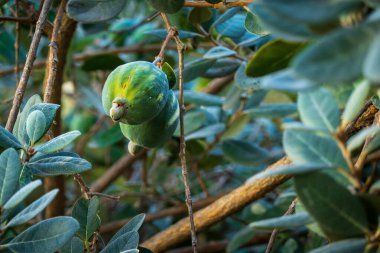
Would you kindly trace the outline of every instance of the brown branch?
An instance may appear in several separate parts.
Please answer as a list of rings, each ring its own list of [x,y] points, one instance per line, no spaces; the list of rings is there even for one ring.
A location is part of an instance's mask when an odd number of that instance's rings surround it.
[[[127,169],[131,167],[134,162],[142,157],[147,151],[148,150],[144,150],[134,156],[127,154],[125,155],[121,158],[106,171],[104,175],[100,178],[91,186],[91,190],[95,192],[101,192],[103,191],[116,179]]]
[[[220,92],[229,84],[234,80],[234,74],[229,75],[224,77],[218,78],[213,79],[208,85],[208,86],[204,88],[203,92],[211,94],[217,94]]]
[[[161,13],[162,18],[168,31],[168,34],[171,34],[175,41],[176,42],[179,60],[179,104],[180,110],[179,114],[180,122],[180,149],[179,156],[181,165],[182,173],[184,184],[187,208],[188,208],[189,220],[191,231],[191,235],[193,251],[195,253],[197,253],[197,244],[196,229],[193,214],[191,194],[188,177],[188,172],[186,160],[186,148],[184,128],[184,115],[185,111],[184,98],[184,80],[183,76],[184,68],[184,56],[185,46],[181,40],[175,27],[172,26],[169,20],[167,15],[165,13]]]
[[[15,44],[15,66],[14,70],[16,79],[16,87],[18,86],[19,80],[19,67],[20,67],[19,63],[19,59],[20,37],[20,23],[16,23],[16,28],[15,26],[16,31]],[[18,17],[19,13],[19,0],[16,0],[15,3],[15,17]]]
[[[144,223],[148,223],[170,216],[182,214],[187,212],[187,205],[185,204],[184,204],[172,207],[153,213],[147,214],[144,220]],[[120,220],[108,223],[100,227],[100,233],[108,233],[113,232],[119,229],[127,223],[130,219],[122,219],[124,220]],[[223,196],[224,195],[218,195],[220,196],[215,196],[202,199],[193,203],[193,208],[196,209],[200,209],[207,206]]]
[[[36,30],[33,36],[31,44],[29,51],[27,55],[26,62],[21,78],[16,91],[12,106],[6,125],[6,129],[11,132],[13,129],[20,107],[25,91],[26,87],[30,74],[32,70],[34,60],[35,60],[38,47],[41,38],[42,32],[42,28],[47,18],[47,14],[50,7],[52,3],[52,0],[46,0],[43,5],[42,10],[37,22],[36,26]]]
[[[267,192],[271,191],[291,177],[283,174],[279,176],[265,177],[256,181],[245,184],[239,187],[230,193],[222,197],[210,205],[194,214],[194,220],[198,231],[204,230],[240,210],[253,201],[263,197]],[[181,242],[182,242],[190,237],[190,224],[188,223],[188,219],[182,219],[165,230],[155,235],[143,243],[142,246],[148,248],[154,252],[162,252]],[[267,169],[273,169],[281,166],[288,165],[292,162],[287,158],[285,157],[274,163]]]
[[[44,101],[50,103],[61,104],[61,97],[65,63],[66,63],[67,52],[70,46],[71,40],[76,28],[76,22],[68,17],[65,11],[67,0],[63,0],[61,3],[54,22],[53,30],[51,34],[51,41],[49,49],[49,53],[46,62],[46,67],[44,85]],[[44,178],[44,187],[46,192],[56,188],[60,189],[59,193],[46,210],[46,217],[52,217],[62,215],[64,214],[65,192],[65,185],[64,176],[57,176],[53,177],[48,177]],[[55,123],[51,126],[51,130],[50,132],[52,136],[58,136],[61,132],[61,112],[59,109],[56,114]]]
[[[228,8],[237,7],[246,6],[253,2],[253,0],[243,0],[241,1],[229,2],[225,4],[224,2],[219,3],[215,4],[212,4],[205,1],[186,1],[184,6],[187,7],[198,7],[215,8],[221,8],[225,9]]]

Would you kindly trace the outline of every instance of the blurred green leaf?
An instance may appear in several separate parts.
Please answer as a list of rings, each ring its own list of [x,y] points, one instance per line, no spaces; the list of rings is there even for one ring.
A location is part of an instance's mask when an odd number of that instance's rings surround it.
[[[223,77],[232,74],[238,69],[241,64],[240,60],[238,60],[227,58],[221,58],[223,59],[218,59],[214,64],[203,73],[200,75],[203,77],[210,78],[214,78]]]
[[[286,215],[279,217],[262,220],[257,221],[249,224],[249,226],[258,229],[264,230],[283,229],[295,228],[296,227],[304,226],[313,222],[313,221],[309,214],[305,212],[301,212],[303,213],[298,213],[290,215]]]
[[[299,93],[298,100],[298,107],[300,114],[301,119],[303,123],[307,126],[319,128],[324,128],[333,133],[338,128],[340,121],[340,111],[337,102],[335,98],[328,90],[321,88],[307,92],[303,92]]]
[[[231,140],[226,140],[221,143],[221,147],[223,151],[226,158],[230,161],[234,163],[246,165],[257,165],[264,162],[269,160],[271,157],[269,152],[253,143],[248,141],[239,140],[235,140],[229,139]]]
[[[248,115],[246,114],[242,114],[244,115],[241,115],[235,120],[233,122],[226,130],[223,134],[220,139],[223,140],[225,140],[233,137],[240,133],[246,126],[249,121],[252,118]]]
[[[237,70],[234,77],[235,81],[236,84],[239,88],[244,89],[258,88],[260,84],[260,80],[258,78],[254,78],[247,76],[246,71],[246,63],[242,63]]]
[[[368,95],[370,89],[370,85],[368,81],[364,80],[359,83],[359,84],[354,90],[351,94],[348,100],[342,115],[343,125],[345,125],[352,121],[359,112],[361,109]]]
[[[152,7],[158,11],[163,12],[170,14],[176,13],[177,12],[184,6],[185,0],[147,0],[150,5],[152,5]]]
[[[267,35],[269,33],[263,27],[263,26],[260,21],[260,20],[257,15],[250,11],[247,11],[245,22],[245,27],[247,30],[248,31],[256,35],[261,36]]]
[[[377,35],[375,39],[373,41],[368,51],[364,61],[363,68],[363,72],[365,76],[366,77],[372,82],[376,83],[380,83],[380,74],[379,76],[380,68],[379,70],[380,62],[380,56],[379,58],[380,52],[380,35]]]
[[[296,73],[303,77],[319,82],[349,82],[359,77],[362,72],[362,67],[367,51],[376,35],[376,31],[380,28],[380,22],[375,22],[371,23],[365,23],[349,28],[345,28],[329,34],[309,46],[294,58],[292,65]]]
[[[365,239],[345,239],[347,240],[343,240],[336,242],[334,242],[329,244],[310,251],[310,253],[344,253],[348,252],[353,253],[360,253],[364,252],[366,241]]]
[[[110,55],[104,54],[106,55],[101,55],[95,56],[85,60],[82,66],[82,69],[86,71],[107,70],[113,70],[117,67],[125,63],[119,56],[115,55]]]
[[[184,74],[184,82],[188,82],[202,75],[210,68],[211,68],[216,61],[216,59],[209,59],[201,58],[187,63],[185,63],[183,76]],[[178,69],[176,69],[175,72],[178,77]]]
[[[94,232],[98,229],[101,223],[100,218],[98,214],[99,208],[99,201],[98,197],[94,196],[89,199],[82,198],[78,199],[74,206],[72,212],[72,216],[80,223],[80,227],[77,233],[78,237],[84,241],[88,241],[92,236]]]
[[[237,54],[236,51],[230,49],[223,46],[217,46],[212,48],[203,55],[204,58],[211,59],[216,59],[224,57],[236,55]]]
[[[345,187],[341,185],[328,175],[321,172],[315,172],[309,174],[299,175],[295,176],[294,181],[297,195],[304,206],[318,224],[324,233],[332,240],[340,240],[349,237],[359,236],[368,232],[366,214],[364,209],[359,199],[351,194]]]
[[[225,125],[222,123],[218,123],[216,124],[210,125],[200,129],[191,133],[186,136],[185,137],[186,140],[199,139],[214,136],[217,134],[221,133],[225,129]]]
[[[273,104],[262,104],[257,107],[256,107],[243,111],[243,113],[250,116],[254,118],[258,118],[262,117],[269,118],[279,118],[288,116],[296,113],[297,111],[297,105],[293,103],[289,103],[279,104],[275,103]]]
[[[200,24],[205,22],[211,19],[212,17],[212,13],[208,8],[198,7],[194,7],[190,12],[188,17],[190,22],[196,24]]]
[[[207,106],[222,106],[224,101],[225,100],[221,97],[215,95],[211,95],[206,93],[201,92],[197,92],[189,90],[185,90],[184,93],[184,97],[185,103],[190,104],[200,105]],[[176,95],[178,95],[177,92]]]
[[[234,235],[227,245],[226,252],[229,253],[235,252],[238,249],[242,246],[244,245],[254,238],[256,231],[255,229],[249,226],[247,226],[240,231],[234,234]]]
[[[186,135],[202,127],[206,120],[206,114],[204,111],[200,110],[193,110],[185,113],[184,118],[185,131],[185,135]],[[180,135],[180,126],[178,125],[176,130],[173,135],[174,136],[179,137]]]
[[[67,241],[71,239],[75,233],[79,228],[78,222],[74,219],[70,217],[57,217],[49,219],[40,222],[32,226],[14,238],[8,243],[3,245],[10,249],[14,252],[21,253],[27,252],[32,253],[39,253],[43,252],[48,253],[52,253],[54,252],[64,245]]]
[[[73,19],[79,22],[84,23],[89,23],[105,21],[115,17],[123,10],[127,1],[125,0],[111,0],[107,1],[97,0],[69,0],[66,8],[69,16]]]
[[[350,151],[352,151],[362,146],[364,143],[367,137],[373,137],[374,135],[378,135],[380,132],[380,126],[373,125],[366,128],[362,129],[348,140],[347,143],[347,149]]]
[[[153,30],[149,30],[144,32],[144,34],[147,34],[155,36],[161,39],[165,39],[167,35],[167,30],[165,29],[155,29]],[[187,31],[180,30],[179,32],[178,30],[178,34],[181,40],[182,39],[186,39],[198,37],[203,37],[203,35],[195,32]]]
[[[14,195],[17,190],[18,186],[18,179],[20,175],[21,169],[21,161],[17,152],[17,151],[11,148],[9,148],[2,152],[0,156],[0,206],[2,206]]]
[[[292,91],[299,91],[310,90],[316,86],[316,83],[298,76],[290,69],[285,69],[266,76],[260,78],[260,82],[258,87],[265,90],[271,90]]]
[[[270,42],[261,47],[254,55],[249,61],[246,67],[246,75],[253,77],[258,77],[286,68],[295,55],[301,51],[305,47],[305,43],[295,42],[290,42],[279,39]]]
[[[96,147],[100,147],[101,148],[109,146],[114,144],[124,139],[125,138],[121,131],[121,130],[118,124],[116,124],[111,127],[104,130],[105,131],[100,131],[93,137],[92,141],[95,143]]]

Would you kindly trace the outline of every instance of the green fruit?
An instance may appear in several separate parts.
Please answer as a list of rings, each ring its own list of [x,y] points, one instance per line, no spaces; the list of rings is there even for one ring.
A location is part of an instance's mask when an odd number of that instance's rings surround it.
[[[124,135],[131,141],[136,145],[142,146],[147,148],[151,148],[158,147],[164,144],[173,134],[178,124],[179,114],[179,108],[178,101],[176,97],[172,91],[169,91],[169,97],[167,102],[165,106],[161,112],[157,116],[151,120],[142,124],[136,125],[120,124],[121,130]]]
[[[128,150],[130,154],[134,156],[138,153],[144,149],[145,148],[138,145],[131,141],[128,144]]]
[[[102,94],[102,101],[104,110],[111,116],[112,120],[128,124],[135,125],[143,123],[152,119],[159,114],[164,107],[168,98],[169,87],[167,78],[164,72],[150,62],[140,61],[136,61],[119,66],[109,75],[105,83]]]

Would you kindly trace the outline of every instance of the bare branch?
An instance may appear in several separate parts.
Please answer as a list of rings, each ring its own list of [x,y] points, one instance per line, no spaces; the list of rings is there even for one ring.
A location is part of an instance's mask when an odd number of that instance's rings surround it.
[[[36,28],[27,57],[25,66],[19,83],[16,91],[11,110],[7,121],[6,128],[8,131],[12,131],[16,120],[25,91],[30,74],[32,70],[34,60],[35,60],[38,47],[41,38],[42,32],[42,28],[46,20],[48,11],[52,3],[52,0],[46,0],[43,5],[41,13],[37,22]]]

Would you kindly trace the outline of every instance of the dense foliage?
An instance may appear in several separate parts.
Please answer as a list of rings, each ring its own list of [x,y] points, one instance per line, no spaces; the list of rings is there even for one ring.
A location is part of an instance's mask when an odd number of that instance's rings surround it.
[[[101,93],[108,76],[118,66],[132,62],[154,62],[168,33],[159,12],[166,13],[185,45],[184,79],[186,160],[189,170],[190,186],[195,209],[211,206],[216,196],[221,198],[215,204],[231,210],[228,215],[202,212],[203,217],[195,216],[196,225],[208,229],[197,233],[199,246],[206,252],[295,252],[380,252],[380,182],[379,178],[380,108],[377,86],[380,82],[380,2],[376,0],[338,0],[172,1],[157,0],[137,1],[115,0],[107,1],[69,0],[65,6],[63,27],[71,20],[76,27],[73,38],[66,37],[62,40],[70,45],[64,55],[66,63],[61,72],[63,78],[60,104],[44,103],[37,94],[43,94],[50,62],[48,58],[50,33],[45,29],[22,107],[12,132],[0,127],[0,164],[1,250],[16,252],[133,252],[149,252],[139,242],[156,252],[176,246],[190,246],[190,242],[172,235],[163,237],[156,233],[163,231],[187,215],[179,157],[180,131],[178,126],[170,139],[156,123],[149,128],[149,135],[137,129],[144,142],[160,143],[157,148],[135,152],[136,157],[128,153],[128,142],[123,133],[136,142],[130,133],[134,123],[127,130],[112,121],[102,104]],[[17,58],[23,64],[31,42],[34,24],[42,4],[38,1],[19,0],[19,17],[30,17],[19,26],[19,55],[13,48],[17,39],[14,20],[5,18],[14,15],[15,1],[0,1],[0,122],[5,125],[14,94],[16,78],[14,67]],[[180,64],[175,42],[165,48],[162,68],[167,77],[165,92],[179,96]],[[48,217],[40,214],[53,200],[59,190],[65,190],[65,214],[73,216]],[[255,184],[263,188],[257,201],[242,204],[251,193],[226,199],[231,191]],[[65,188],[31,194],[47,178],[65,174]],[[61,4],[57,0],[48,13],[48,25],[52,26]],[[57,123],[64,134],[53,137],[49,129]],[[159,249],[150,238],[154,235],[161,241],[171,240]],[[144,107],[138,116],[150,117],[161,111],[153,112]],[[290,179],[278,186],[274,181],[288,174]],[[62,122],[55,117],[58,109],[61,113]],[[106,87],[109,94],[115,92],[114,87]],[[108,195],[121,196],[117,202]],[[82,180],[92,186],[89,190]],[[91,188],[104,193],[91,192]]]

